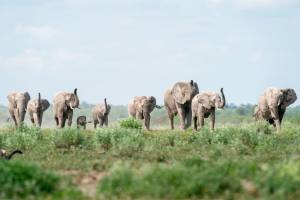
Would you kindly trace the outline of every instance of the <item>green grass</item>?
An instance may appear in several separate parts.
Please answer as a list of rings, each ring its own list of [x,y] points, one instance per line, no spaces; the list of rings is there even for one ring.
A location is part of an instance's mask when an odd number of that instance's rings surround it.
[[[206,127],[196,133],[191,130],[185,132],[168,130],[146,131],[129,127],[118,127],[93,130],[62,129],[62,130],[33,128],[25,126],[17,130],[11,127],[0,128],[0,147],[9,151],[17,148],[24,151],[24,155],[17,155],[10,161],[0,161],[0,174],[1,199],[28,199],[32,198],[39,199],[197,199],[201,198],[208,199],[300,199],[300,126],[292,120],[285,120],[281,133],[277,134],[274,128],[263,122],[253,123],[244,123],[240,125],[222,125],[213,132]]]

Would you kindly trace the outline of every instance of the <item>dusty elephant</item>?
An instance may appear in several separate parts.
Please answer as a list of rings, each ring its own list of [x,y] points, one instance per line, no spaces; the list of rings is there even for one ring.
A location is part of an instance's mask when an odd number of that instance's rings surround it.
[[[108,125],[108,116],[110,112],[111,106],[107,104],[106,97],[104,100],[104,104],[99,104],[95,106],[92,110],[92,114],[94,126],[95,130],[97,128],[97,124],[99,124],[101,128],[105,124],[106,128]]]
[[[180,127],[183,131],[191,125],[192,114],[191,109],[191,103],[194,96],[199,93],[199,91],[197,83],[192,80],[190,81],[186,81],[178,82],[171,88],[166,90],[164,97],[164,103],[169,118],[169,122],[172,130],[173,128],[174,130],[174,118],[178,113],[179,115],[180,123]]]
[[[28,92],[23,92],[25,93],[19,92],[13,92],[7,96],[8,102],[9,100],[8,108],[10,115],[14,122],[17,127],[20,127],[24,121],[27,108],[27,105],[30,99],[30,96]]]
[[[128,105],[128,114],[134,118],[142,120],[144,120],[144,125],[147,130],[150,130],[150,125],[151,115],[150,115],[154,108],[160,108],[160,107],[156,105],[156,98],[152,96],[138,96],[136,97],[135,97],[131,100],[130,101]]]
[[[38,94],[38,99],[31,100],[29,101],[27,106],[27,110],[29,114],[31,122],[35,125],[37,125],[40,127],[41,127],[43,115],[44,111],[45,111],[49,108],[50,104],[48,100],[44,99],[41,99],[41,96],[39,92]]]
[[[292,104],[297,100],[297,96],[294,90],[294,89],[289,88],[285,89],[275,88],[269,88],[260,98],[258,104],[255,109],[254,114],[254,118],[255,116],[256,120],[260,119],[264,119],[277,128],[277,131],[280,131],[281,127],[281,123],[287,107]]]
[[[204,123],[204,118],[208,118],[210,115],[211,121],[211,129],[214,130],[215,122],[215,109],[218,108],[223,109],[226,103],[225,96],[223,92],[223,88],[222,87],[220,91],[221,93],[221,98],[218,93],[214,92],[204,92],[195,96],[192,101],[192,115],[194,127],[194,130],[197,130],[197,126],[199,123],[200,127],[203,127]]]
[[[65,127],[65,123],[68,118],[68,125],[69,127],[72,125],[73,111],[75,108],[79,108],[79,99],[77,93],[77,88],[75,88],[73,93],[63,92],[59,92],[59,93],[55,95],[53,102],[54,112],[54,117],[56,124],[58,128],[62,128]]]

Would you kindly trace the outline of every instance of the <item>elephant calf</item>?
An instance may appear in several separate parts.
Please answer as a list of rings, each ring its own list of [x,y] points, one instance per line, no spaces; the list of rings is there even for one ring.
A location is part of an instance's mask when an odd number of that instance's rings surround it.
[[[285,89],[275,88],[270,88],[260,97],[259,102],[255,109],[254,113],[253,117],[254,116],[256,120],[260,119],[264,119],[277,128],[277,131],[280,131],[281,127],[281,123],[287,107],[292,104],[297,100],[297,96],[294,90],[294,89],[289,88]]]
[[[129,116],[131,116],[137,119],[144,120],[144,125],[147,130],[150,130],[150,118],[151,118],[150,114],[154,109],[155,108],[160,108],[160,107],[156,105],[156,101],[155,97],[151,96],[145,97],[147,96],[137,96],[139,97],[135,97],[131,100],[130,101],[128,105],[128,110]]]
[[[86,116],[79,116],[77,119],[77,129],[80,129],[78,128],[83,127],[83,129],[86,129],[86,125],[87,123],[91,123],[91,121],[87,121],[87,120]]]
[[[50,104],[47,99],[41,99],[41,96],[39,92],[38,97],[38,99],[31,100],[29,101],[27,106],[27,110],[30,116],[31,122],[35,125],[39,125],[37,126],[41,127],[43,115],[44,111],[45,111],[49,108]]]
[[[9,100],[8,108],[10,115],[14,122],[16,127],[20,127],[24,121],[26,113],[27,105],[30,99],[30,96],[28,92],[23,92],[25,93],[19,92],[13,92],[7,96],[8,102]]]
[[[208,118],[210,115],[211,121],[211,129],[214,130],[215,122],[215,109],[218,108],[223,109],[226,103],[225,96],[223,92],[223,88],[222,87],[220,91],[222,96],[221,98],[219,94],[215,92],[204,92],[195,96],[192,101],[192,117],[194,124],[194,130],[197,130],[197,126],[199,122],[201,128],[202,127],[204,126],[204,118]]]
[[[108,116],[110,112],[111,106],[107,104],[106,97],[104,100],[104,104],[99,104],[95,106],[92,110],[92,114],[94,125],[95,130],[97,128],[97,124],[100,124],[100,127],[103,127],[104,123],[107,128],[108,124]]]

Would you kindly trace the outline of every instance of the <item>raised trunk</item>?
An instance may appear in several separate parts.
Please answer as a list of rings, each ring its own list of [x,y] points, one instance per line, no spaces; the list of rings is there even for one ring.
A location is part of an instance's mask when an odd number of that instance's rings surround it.
[[[104,99],[105,109],[105,114],[109,113],[108,112],[108,108],[106,98]]]
[[[224,108],[226,103],[225,96],[223,90],[223,88],[221,88],[220,93],[221,91],[221,96],[222,98],[220,108]]]

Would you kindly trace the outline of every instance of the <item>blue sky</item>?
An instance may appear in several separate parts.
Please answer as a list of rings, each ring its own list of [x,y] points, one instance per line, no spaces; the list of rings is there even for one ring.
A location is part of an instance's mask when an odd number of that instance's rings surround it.
[[[139,95],[152,95],[157,97],[159,103],[162,103],[164,90],[179,80],[196,80],[201,90],[218,90],[223,86],[228,102],[243,103],[255,103],[264,90],[269,87],[293,87],[300,96],[300,1],[296,0],[153,0],[112,0],[108,1],[92,0],[53,0],[49,1],[39,0],[0,0],[0,104],[7,104],[6,96],[11,91],[29,91],[33,98],[39,92],[51,101],[55,93],[62,90],[70,91],[77,87],[81,100],[96,103],[107,97],[111,104],[126,104],[131,97]]]

